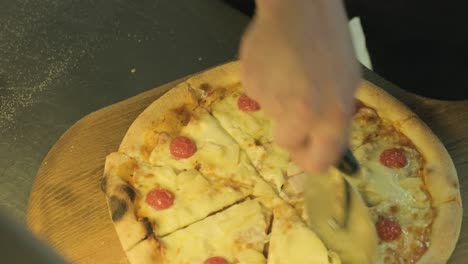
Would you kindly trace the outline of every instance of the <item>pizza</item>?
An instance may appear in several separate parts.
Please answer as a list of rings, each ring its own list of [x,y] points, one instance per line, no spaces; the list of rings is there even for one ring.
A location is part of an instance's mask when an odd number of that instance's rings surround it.
[[[192,264],[262,263],[275,264],[341,263],[340,255],[328,248],[318,235],[306,225],[307,213],[304,209],[304,179],[309,175],[291,161],[289,153],[274,143],[272,133],[275,124],[263,111],[257,102],[244,93],[240,80],[238,62],[232,62],[194,76],[176,86],[154,102],[136,119],[128,130],[117,151],[107,156],[101,186],[106,195],[109,211],[123,249],[131,263]],[[378,241],[375,263],[445,263],[453,251],[460,232],[462,207],[457,174],[450,156],[440,141],[417,116],[397,100],[369,82],[362,81],[356,93],[356,108],[352,120],[349,145],[361,166],[361,176],[349,181],[363,200]],[[330,175],[340,172],[330,169]]]

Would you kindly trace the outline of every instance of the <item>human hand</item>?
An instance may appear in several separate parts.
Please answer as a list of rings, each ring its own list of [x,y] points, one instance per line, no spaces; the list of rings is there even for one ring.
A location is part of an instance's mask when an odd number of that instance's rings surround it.
[[[288,1],[278,0],[257,0],[257,13],[241,41],[240,58],[242,78],[247,94],[259,102],[261,106],[275,121],[275,141],[290,151],[292,159],[305,170],[315,172],[323,172],[338,159],[347,141],[350,120],[354,107],[354,100],[353,96],[360,78],[359,66],[355,58],[344,10],[340,0],[292,0]]]

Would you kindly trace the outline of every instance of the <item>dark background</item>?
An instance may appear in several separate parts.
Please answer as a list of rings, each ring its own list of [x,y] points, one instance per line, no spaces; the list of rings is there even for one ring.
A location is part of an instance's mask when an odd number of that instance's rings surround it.
[[[29,192],[41,162],[54,142],[74,123],[88,113],[178,78],[236,58],[239,40],[249,18],[220,0],[111,0],[92,1],[88,0],[0,0],[0,207],[20,221],[24,221]]]

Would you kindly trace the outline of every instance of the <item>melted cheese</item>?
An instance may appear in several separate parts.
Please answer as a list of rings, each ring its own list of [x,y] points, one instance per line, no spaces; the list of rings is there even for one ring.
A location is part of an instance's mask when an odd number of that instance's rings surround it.
[[[239,111],[237,104],[237,100],[240,95],[239,93],[234,93],[213,104],[213,115],[217,118],[225,130],[238,142],[241,147],[247,154],[250,159],[263,178],[275,186],[276,189],[279,193],[285,182],[285,177],[289,162],[289,154],[283,149],[273,143],[272,128],[272,121],[262,111],[250,112]]]
[[[323,243],[314,232],[309,229],[296,215],[294,211],[289,205],[283,204],[274,210],[274,219],[272,228],[268,258],[268,264],[318,264],[341,263],[339,257],[335,254],[329,252]]]
[[[418,200],[421,196],[417,189],[418,187],[422,186],[422,180],[419,178],[407,179],[399,180],[400,175],[394,171],[374,162],[370,162],[362,168],[362,175],[365,179],[366,182],[364,186],[361,186],[361,191],[364,195],[364,198],[370,206],[374,206],[384,202],[390,201],[393,203],[402,204],[406,204],[412,207],[420,208],[425,206],[424,201]],[[416,184],[411,185],[405,184],[411,189],[405,189],[401,182],[408,182],[409,179]]]
[[[141,164],[138,169],[133,172],[134,186],[140,195],[137,203],[139,216],[146,217],[155,225],[154,232],[158,235],[164,235],[204,218],[208,215],[234,203],[244,198],[249,195],[251,190],[247,188],[234,188],[222,182],[217,182],[204,176],[195,170],[188,170],[177,174],[173,169],[167,166],[162,167],[158,167]],[[145,200],[147,193],[156,187],[163,188],[170,191],[174,195],[175,199],[173,204],[170,208],[162,210],[156,210],[147,204]]]
[[[164,254],[165,264],[200,264],[206,259],[213,256],[221,256],[227,259],[230,263],[249,264],[265,264],[266,260],[262,253],[267,240],[267,236],[265,232],[268,224],[263,213],[263,209],[257,201],[252,200],[248,200],[240,204],[235,205],[225,211],[209,217],[186,228],[175,232],[161,239],[164,249]]]
[[[372,109],[365,107],[361,107],[354,115],[351,123],[350,136],[350,141],[349,139],[351,149],[355,149],[365,143],[365,141],[372,135],[377,133],[381,121],[376,112]]]
[[[360,191],[366,203],[370,206],[374,222],[378,221],[378,216],[383,215],[397,219],[401,227],[403,233],[400,239],[389,242],[383,242],[379,244],[379,251],[377,263],[395,263],[395,261],[409,263],[414,256],[412,250],[415,248],[421,248],[426,247],[427,235],[427,228],[430,228],[433,216],[429,197],[422,189],[424,185],[423,180],[417,174],[419,167],[418,159],[420,155],[413,149],[403,147],[408,163],[405,167],[399,169],[386,167],[380,163],[379,156],[382,151],[395,145],[383,141],[376,143],[367,143],[358,148],[355,152],[356,157],[360,163],[362,173],[359,179],[355,180],[351,179],[351,183],[355,185]]]
[[[381,152],[390,147],[384,143],[369,143],[364,145],[355,151],[356,158],[360,161],[361,167],[361,181],[358,187],[367,203],[371,206],[377,205],[383,202],[390,202],[405,205],[416,208],[422,208],[427,207],[427,197],[422,190],[423,183],[421,178],[417,177],[416,172],[418,170],[417,153],[411,149],[405,148],[405,152],[408,162],[407,166],[401,169],[389,168],[380,163],[379,158]]]
[[[150,162],[160,166],[165,165],[170,166],[179,170],[185,170],[199,167],[200,172],[207,177],[212,177],[228,179],[234,181],[247,185],[253,185],[254,179],[258,175],[255,169],[251,164],[246,154],[241,150],[239,146],[230,135],[226,133],[215,118],[206,112],[202,114],[196,119],[192,119],[191,122],[180,131],[180,135],[186,136],[196,142],[197,150],[192,157],[185,159],[176,159],[170,154],[169,141],[159,145],[154,149],[150,157]]]

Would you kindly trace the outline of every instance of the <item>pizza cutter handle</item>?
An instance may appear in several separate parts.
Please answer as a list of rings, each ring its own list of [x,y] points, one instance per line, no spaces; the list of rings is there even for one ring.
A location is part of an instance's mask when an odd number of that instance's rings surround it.
[[[349,148],[346,148],[341,158],[336,165],[336,168],[346,175],[352,176],[356,175],[359,170],[359,165],[356,159],[353,154]]]

